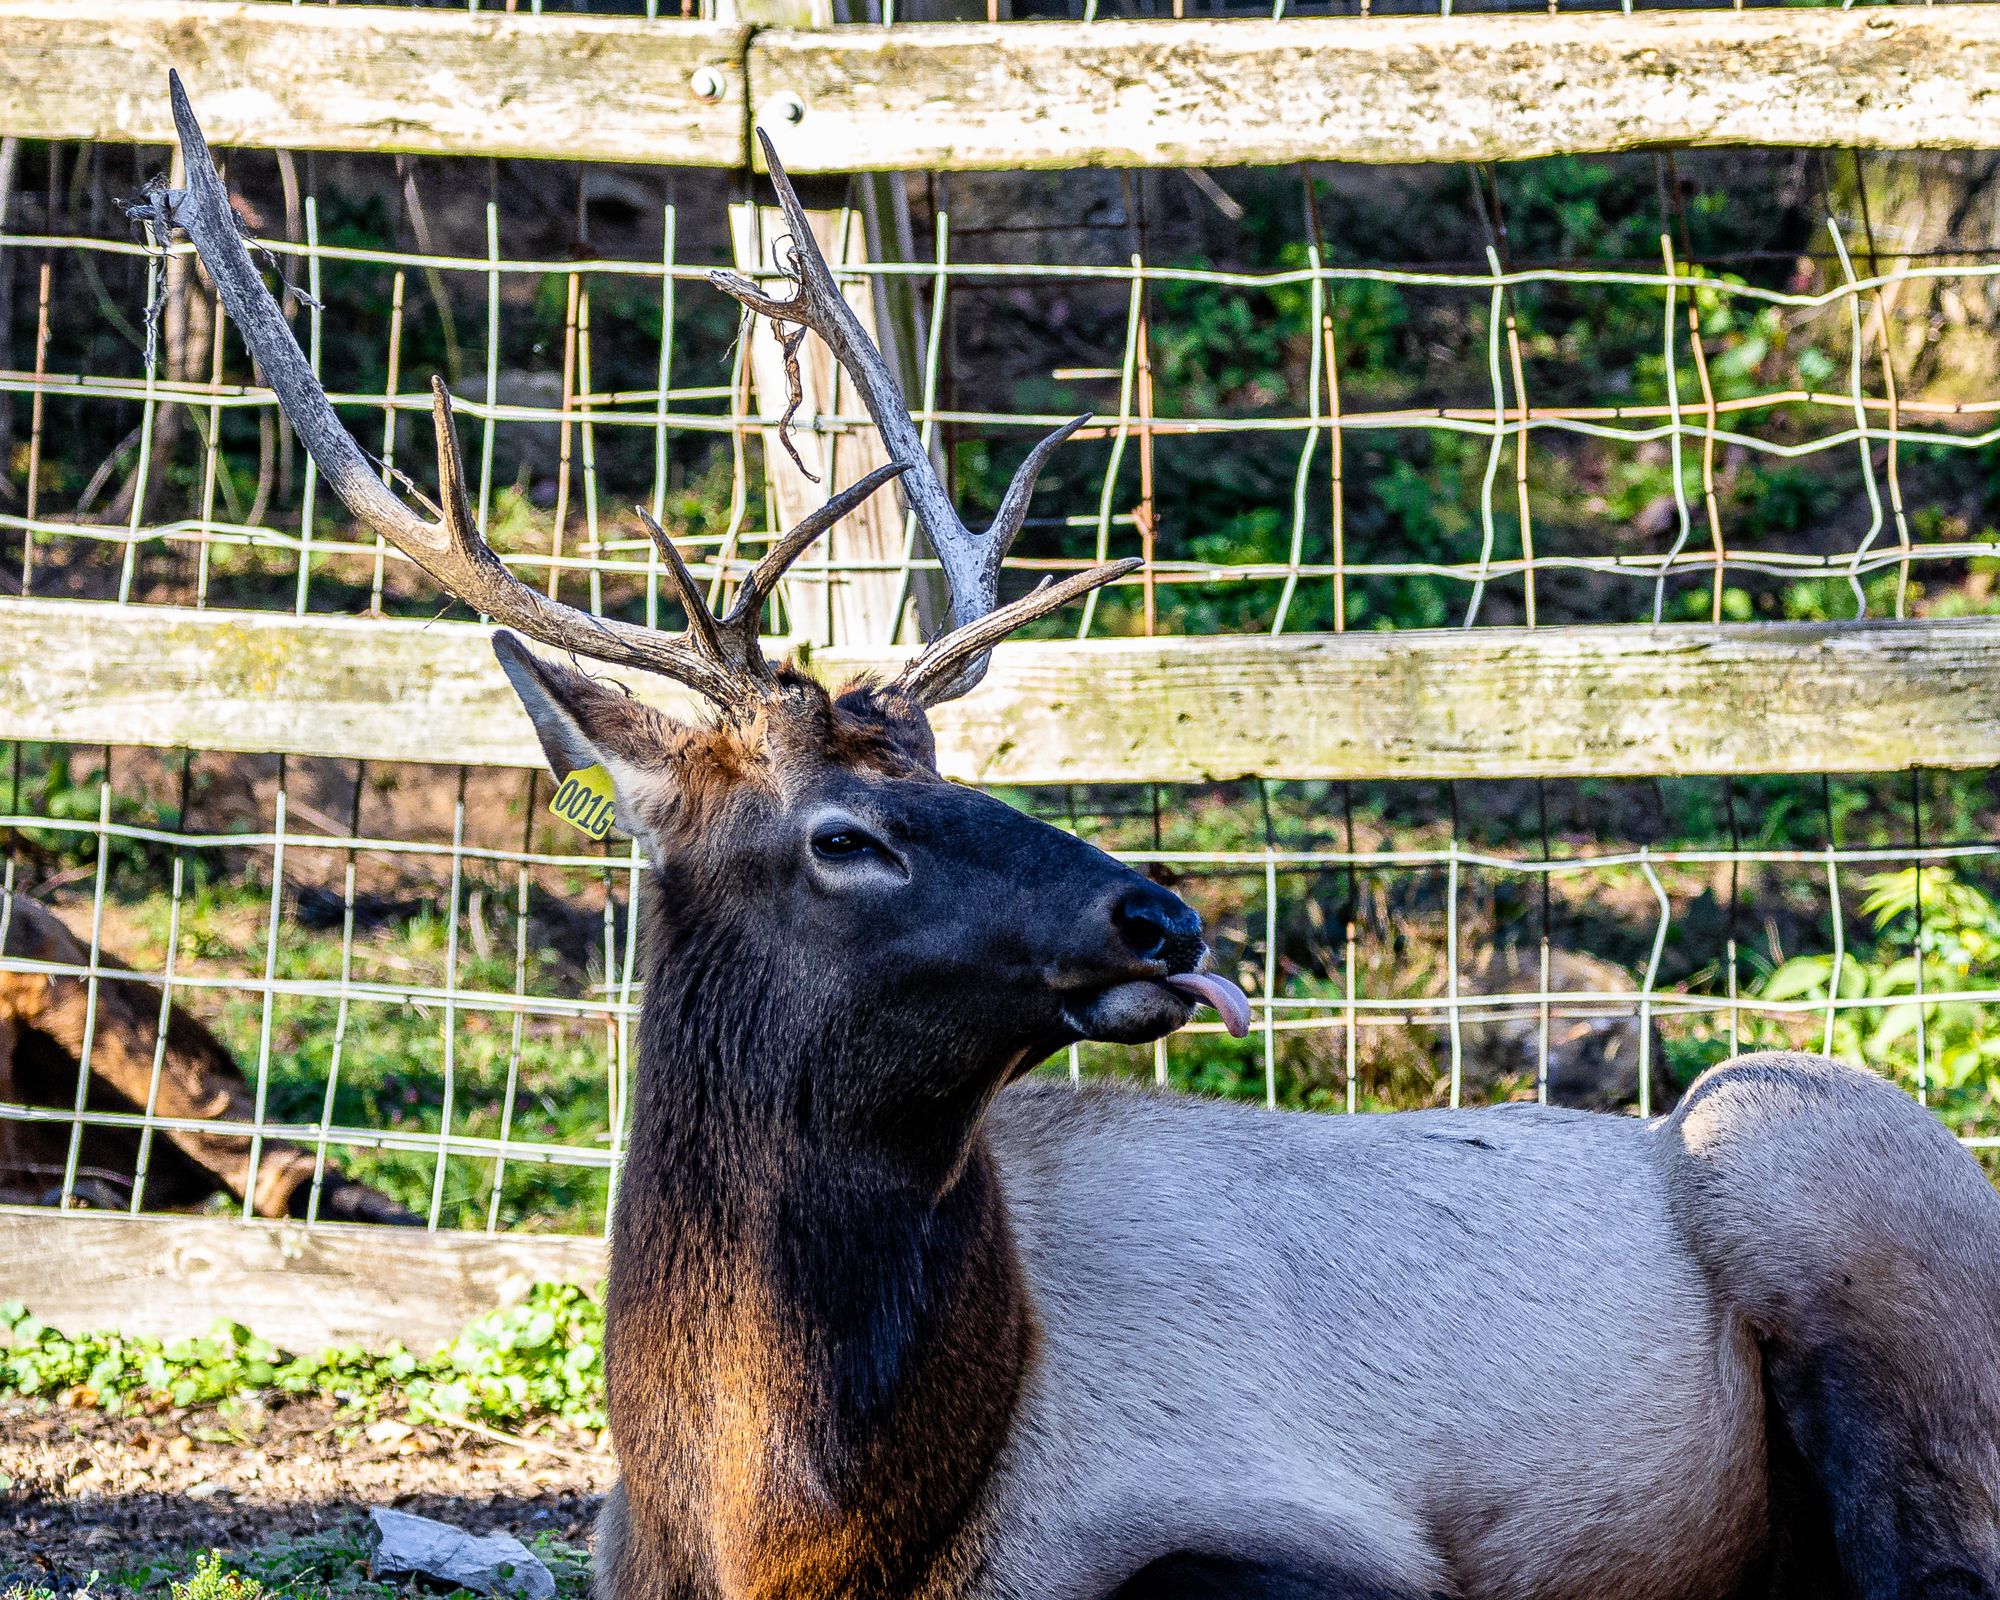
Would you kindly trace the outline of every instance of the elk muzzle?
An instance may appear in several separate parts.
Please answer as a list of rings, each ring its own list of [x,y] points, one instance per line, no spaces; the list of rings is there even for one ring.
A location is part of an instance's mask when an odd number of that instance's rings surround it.
[[[1212,1005],[1233,1037],[1244,1037],[1249,1025],[1249,1002],[1240,987],[1222,975],[1202,969],[1209,956],[1199,915],[1171,891],[1134,874],[1101,911],[1109,956],[1105,976],[1065,1000],[1065,1019],[1083,1038],[1103,1042],[1146,1043],[1186,1025],[1200,1004]]]

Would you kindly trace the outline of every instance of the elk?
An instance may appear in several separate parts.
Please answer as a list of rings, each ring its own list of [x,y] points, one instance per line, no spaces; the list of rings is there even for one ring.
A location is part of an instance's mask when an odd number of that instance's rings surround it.
[[[636,1101],[609,1268],[608,1394],[622,1481],[603,1511],[596,1560],[602,1600],[1306,1600],[1714,1600],[1747,1595],[1992,1596],[2000,1592],[2000,1198],[1933,1117],[1868,1073],[1808,1056],[1750,1055],[1710,1071],[1665,1120],[1522,1106],[1337,1118],[1024,1080],[1037,1063],[1072,1040],[1151,1041],[1211,1003],[1241,1033],[1248,1002],[1205,962],[1201,921],[1179,898],[1075,838],[938,777],[928,711],[974,686],[1005,633],[1124,570],[1114,564],[998,605],[998,568],[1050,441],[1030,456],[983,535],[965,528],[927,461],[893,378],[844,305],[776,159],[768,167],[792,229],[791,294],[780,299],[727,272],[713,280],[752,312],[822,337],[857,382],[892,461],[778,541],[716,618],[663,533],[654,532],[689,619],[671,638],[562,607],[510,577],[473,525],[445,391],[436,389],[441,516],[420,519],[385,489],[339,423],[253,268],[180,86],[172,87],[188,187],[153,190],[136,210],[190,235],[300,437],[349,506],[450,592],[508,627],[493,642],[556,773],[595,763],[613,775],[618,822],[650,858]],[[833,691],[759,652],[758,616],[787,560],[891,474],[951,579],[954,625],[892,679]],[[705,723],[676,723],[514,636],[617,667],[666,674],[714,703]]]

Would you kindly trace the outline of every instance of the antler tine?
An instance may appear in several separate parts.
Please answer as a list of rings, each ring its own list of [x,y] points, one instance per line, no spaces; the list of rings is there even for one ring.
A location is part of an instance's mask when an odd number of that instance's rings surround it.
[[[1139,569],[1144,562],[1135,556],[1081,571],[1059,581],[1046,579],[1027,595],[937,639],[892,681],[890,688],[929,708],[964,693],[961,683],[971,663],[1017,629],[1066,605],[1089,592]]]
[[[188,174],[185,190],[154,187],[126,210],[165,240],[176,227],[191,240],[291,424],[334,491],[356,517],[408,556],[444,591],[544,644],[606,662],[662,674],[686,685],[731,712],[760,697],[764,684],[736,664],[704,653],[697,643],[555,603],[513,575],[487,544],[470,509],[448,391],[440,381],[432,381],[442,513],[435,523],[416,514],[382,483],[372,463],[345,428],[247,253],[229,199],[178,74],[169,73],[170,100]]]
[[[780,579],[804,551],[822,534],[887,483],[909,470],[906,462],[888,462],[834,494],[827,502],[807,515],[767,552],[748,576],[724,621],[725,626],[748,625],[754,634],[758,614]]]
[[[997,598],[998,577],[1002,561],[1024,522],[1031,496],[1043,466],[1057,448],[1093,419],[1090,414],[1083,414],[1060,426],[1037,443],[1011,479],[987,533],[986,565],[982,575],[985,584],[984,595],[989,611]]]
[[[1023,521],[1036,478],[1053,449],[1091,419],[1078,417],[1039,442],[1012,478],[995,517],[984,534],[973,534],[959,517],[912,419],[897,380],[848,304],[811,231],[809,220],[767,134],[756,130],[777,196],[790,230],[791,257],[785,268],[795,287],[791,297],[779,300],[737,273],[712,271],[709,281],[753,312],[781,323],[804,326],[818,334],[854,382],[892,460],[904,466],[901,491],[944,569],[951,593],[951,622],[960,630],[997,615],[1000,565]],[[956,681],[934,689],[933,704],[963,694],[976,685],[984,673],[986,651],[1005,633],[982,629],[978,650],[949,652],[962,667]],[[1117,575],[1105,569],[1099,584]]]
[[[736,599],[724,617],[715,618],[673,541],[644,507],[634,507],[667,564],[676,595],[689,618],[689,639],[706,655],[722,665],[745,672],[767,686],[777,678],[762,651],[758,635],[762,608],[781,576],[818,537],[905,469],[897,462],[878,467],[807,515],[766,554],[744,581]]]
[[[667,566],[671,584],[688,620],[689,637],[705,654],[719,662],[725,661],[724,649],[715,619],[691,572],[670,537],[645,507],[639,505],[635,510]]]

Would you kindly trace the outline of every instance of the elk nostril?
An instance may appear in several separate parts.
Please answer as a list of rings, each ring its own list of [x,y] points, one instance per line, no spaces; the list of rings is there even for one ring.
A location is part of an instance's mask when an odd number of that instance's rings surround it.
[[[1113,923],[1131,951],[1141,959],[1150,961],[1160,959],[1173,933],[1171,911],[1150,899],[1134,898],[1120,902],[1113,910]]]

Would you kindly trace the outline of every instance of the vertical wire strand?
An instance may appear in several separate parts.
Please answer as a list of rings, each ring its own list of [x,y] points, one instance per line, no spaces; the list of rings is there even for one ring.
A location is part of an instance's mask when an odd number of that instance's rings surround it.
[[[552,515],[547,592],[551,600],[559,599],[559,586],[570,501],[572,469],[572,433],[575,415],[577,332],[581,278],[577,272],[567,275],[567,296],[564,323],[563,357],[559,425],[559,454],[555,508]]]
[[[1507,429],[1506,408],[1501,362],[1503,328],[1504,276],[1497,252],[1490,244],[1485,248],[1491,284],[1487,323],[1487,362],[1492,402],[1492,421],[1486,430],[1489,441],[1486,465],[1482,476],[1480,510],[1481,542],[1473,586],[1462,626],[1469,628],[1476,624],[1488,582],[1496,541],[1493,496]]]
[[[1307,494],[1314,455],[1324,426],[1320,408],[1324,343],[1313,335],[1325,318],[1324,284],[1317,246],[1308,245],[1309,303],[1307,328],[1308,368],[1306,391],[1308,402],[1308,426],[1294,474],[1291,536],[1288,547],[1287,568],[1271,630],[1274,635],[1282,634],[1291,603],[1300,583],[1306,526]]]
[[[637,1014],[640,992],[635,961],[640,948],[639,916],[642,904],[642,876],[648,864],[639,840],[628,841],[626,877],[626,913],[622,963],[616,997],[616,1073],[608,1116],[611,1162],[607,1191],[605,1230],[608,1237],[614,1217],[629,1127],[636,1061],[633,1027]]]
[[[316,195],[308,194],[304,204],[308,289],[309,363],[315,381],[323,382],[323,303]],[[302,617],[307,612],[315,530],[315,516],[318,467],[310,452],[305,452],[297,579],[294,612]]]
[[[344,853],[340,955],[335,1017],[327,1073],[314,1140],[314,1162],[307,1204],[307,1226],[316,1223],[323,1195],[328,1152],[336,1110],[352,1007],[352,984],[357,897],[358,848],[352,842]],[[361,811],[366,782],[366,762],[356,761],[347,832],[350,842],[360,840]]]
[[[486,253],[486,410],[482,421],[478,499],[478,518],[481,529],[491,530],[494,483],[493,478],[502,340],[500,247],[497,204],[489,197],[484,210]]]
[[[1523,582],[1524,622],[1530,629],[1537,625],[1536,576],[1528,468],[1530,417],[1521,347],[1514,314],[1506,318],[1505,330],[1515,399],[1515,481]]]
[[[1917,1099],[1920,1105],[1929,1106],[1928,1044],[1925,966],[1926,940],[1923,870],[1924,863],[1922,769],[1912,767],[1910,774],[1910,790],[1912,821],[1913,905],[1915,927],[1913,937]]]
[[[1829,215],[1828,227],[1844,279],[1843,299],[1848,312],[1851,344],[1849,367],[1849,383],[1862,476],[1870,514],[1869,523],[1850,560],[1847,578],[1855,600],[1857,620],[1867,616],[1867,602],[1862,580],[1863,564],[1885,525],[1884,508],[1874,466],[1864,378],[1865,339],[1860,309],[1858,281],[1837,221]]]
[[[589,565],[590,610],[595,614],[603,614],[602,551],[599,522],[595,411],[591,348],[591,294],[587,280],[579,297],[577,338],[579,387],[582,393],[580,430],[586,532],[585,543]]]
[[[398,415],[395,402],[400,390],[400,365],[405,299],[406,273],[399,269],[393,274],[382,431],[382,482],[393,489],[396,480],[395,465]],[[370,615],[382,615],[387,542],[378,531],[375,536],[369,607]]]
[[[1537,778],[1536,783],[1537,807],[1543,871],[1537,874],[1540,906],[1536,1084],[1537,1104],[1547,1105],[1551,1024],[1552,914],[1552,843],[1548,817],[1546,780]]]
[[[209,301],[212,333],[208,385],[212,398],[207,413],[207,426],[202,440],[203,460],[196,560],[197,564],[196,603],[197,609],[205,602],[211,537],[215,530],[214,513],[219,477],[224,468],[221,457],[221,384],[227,321],[217,296]],[[190,294],[198,292],[198,285],[191,285]]]
[[[653,477],[649,508],[655,521],[664,524],[668,474],[668,401],[673,363],[676,304],[676,209],[671,203],[663,208],[663,234],[661,276],[661,327],[655,411]],[[659,552],[650,538],[647,542],[646,611],[647,626],[658,626],[661,568]]]
[[[1101,564],[1109,559],[1112,506],[1117,482],[1134,420],[1133,411],[1139,331],[1143,307],[1144,262],[1136,252],[1130,259],[1130,281],[1124,351],[1121,364],[1119,402],[1110,455],[1101,488],[1096,523],[1095,559]],[[1078,638],[1088,637],[1102,589],[1096,589],[1086,597],[1077,628]]]
[[[168,929],[156,1021],[156,1037],[135,1157],[133,1185],[128,1209],[131,1214],[138,1215],[143,1210],[143,1198],[148,1180],[160,1088],[170,1030],[180,917],[184,883],[184,859],[177,854],[172,867]]]
[[[1671,902],[1653,861],[1650,845],[1641,845],[1639,850],[1640,866],[1658,907],[1658,919],[1648,961],[1639,1005],[1638,1114],[1642,1119],[1652,1116],[1652,1097],[1654,1009],[1660,970],[1671,921]]]
[[[1358,948],[1357,925],[1360,912],[1358,863],[1356,855],[1351,784],[1343,782],[1340,788],[1344,826],[1347,890],[1344,924],[1344,998],[1343,1015],[1345,1084],[1345,1109],[1350,1115],[1358,1110]]]
[[[269,1093],[280,932],[284,891],[287,818],[287,775],[285,759],[280,758],[274,809],[274,833],[272,849],[272,878],[266,932],[254,1097],[254,1111],[241,1215],[246,1221],[254,1216],[259,1184]]]
[[[1655,582],[1651,621],[1656,625],[1663,621],[1667,585],[1678,561],[1692,535],[1692,518],[1687,499],[1683,460],[1686,425],[1681,403],[1676,346],[1676,295],[1678,280],[1671,235],[1663,229],[1659,237],[1664,270],[1663,367],[1669,412],[1669,464],[1676,518],[1676,538],[1662,563]],[[1689,287],[1691,301],[1695,291]]]
[[[620,969],[617,947],[619,922],[615,889],[620,866],[613,854],[614,843],[608,839],[601,845],[597,871],[602,888],[601,927],[601,982],[597,987],[605,1005],[600,1017],[603,1025],[606,1098],[609,1112],[603,1136],[608,1143],[617,1138],[621,1112],[623,1057],[620,1049],[618,1006],[618,976]],[[612,1222],[608,1205],[604,1225],[607,1233]]]
[[[1278,1004],[1277,981],[1277,941],[1278,884],[1274,849],[1267,845],[1264,862],[1265,907],[1263,983],[1260,999],[1264,1015],[1263,1038],[1265,1097],[1267,1108],[1275,1109],[1277,1105],[1276,1068]]]
[[[1334,632],[1344,632],[1346,627],[1346,563],[1344,501],[1344,431],[1342,425],[1338,359],[1333,316],[1329,313],[1322,319],[1322,337],[1327,403],[1331,508],[1330,523]]]
[[[457,1086],[457,1048],[459,985],[459,934],[463,881],[467,769],[460,766],[453,818],[448,898],[446,914],[445,982],[442,1017],[442,1081],[437,1154],[427,1218],[427,1228],[434,1232],[439,1229],[446,1192],[451,1133]]]
[[[1732,1058],[1741,1052],[1739,989],[1739,949],[1741,843],[1735,806],[1735,790],[1733,776],[1723,779],[1725,813],[1729,838],[1729,889],[1725,943],[1728,1009],[1727,1016],[1729,1054]]]
[[[513,992],[517,1001],[512,1018],[502,1101],[498,1151],[495,1156],[487,1223],[487,1233],[498,1233],[519,1083],[526,1014],[531,881],[527,858],[532,853],[539,771],[529,769],[520,862],[517,866]]]
[[[47,363],[51,333],[50,312],[52,265],[46,257],[41,263],[38,281],[36,330],[32,395],[30,405],[30,430],[24,490],[25,526],[22,549],[21,595],[25,598],[33,595],[35,528],[38,516],[42,458],[45,430]]]
[[[1876,304],[1880,363],[1886,402],[1886,482],[1891,512],[1902,557],[1898,564],[1894,614],[1899,620],[1906,616],[1913,543],[1902,491],[1900,469],[1901,437],[1900,420],[1901,404],[1889,331],[1885,297],[1878,295]]]
[[[153,336],[151,321],[163,293],[163,255],[149,253],[147,264],[148,335],[144,354],[145,374],[137,461],[132,482],[132,496],[117,594],[119,605],[129,604],[136,573],[142,526],[146,509],[158,404],[159,340]]]
[[[105,776],[99,786],[98,824],[86,985],[86,1010],[77,1066],[77,1077],[69,1138],[60,1191],[60,1206],[69,1209],[74,1199],[86,1119],[86,1111],[99,1006],[103,921],[109,862],[109,831],[112,797],[108,763]]]
[[[1826,837],[1826,870],[1832,946],[1832,955],[1828,986],[1828,1002],[1822,1041],[1822,1054],[1833,1056],[1845,955],[1844,921],[1839,875],[1839,853],[1829,777],[1822,773],[1820,782]]]
[[[1447,919],[1446,936],[1447,996],[1449,1039],[1449,1105],[1456,1110],[1462,1103],[1464,1042],[1460,1002],[1461,990],[1459,953],[1461,865],[1456,803],[1454,798],[1451,831],[1447,848]]]
[[[388,305],[388,377],[382,388],[382,484],[388,488],[396,487],[396,394],[402,390],[402,293],[409,276],[399,269],[390,287]],[[376,559],[368,587],[368,615],[382,617],[382,580],[388,556],[388,542],[379,531],[376,535]]]

